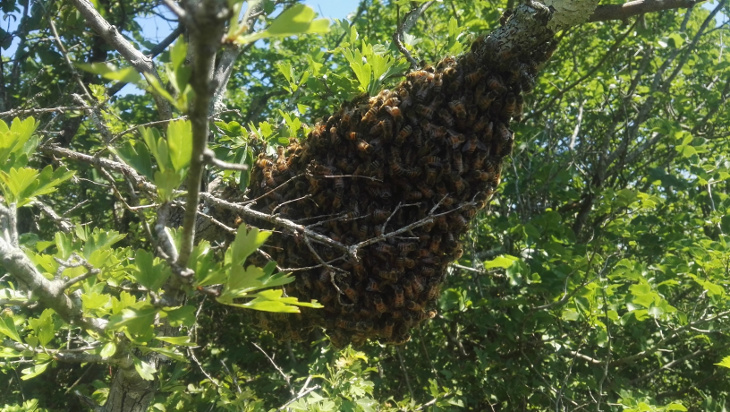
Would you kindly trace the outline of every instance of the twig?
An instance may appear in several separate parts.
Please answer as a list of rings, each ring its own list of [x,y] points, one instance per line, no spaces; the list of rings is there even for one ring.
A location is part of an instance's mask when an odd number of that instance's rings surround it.
[[[0,118],[10,117],[14,117],[22,115],[29,115],[33,116],[38,114],[51,113],[57,112],[60,113],[64,113],[70,111],[88,111],[93,109],[87,106],[57,106],[59,107],[40,108],[14,109],[0,113]]]
[[[286,382],[291,394],[294,395],[294,389],[292,388],[290,378],[274,361],[259,345],[254,342],[250,343],[257,348],[260,352],[264,354],[264,355],[284,379]]]
[[[32,205],[37,207],[40,211],[54,221],[61,231],[65,233],[70,233],[73,228],[73,226],[69,220],[59,215],[50,207],[37,199],[36,199],[31,202]]]
[[[70,0],[84,17],[88,25],[95,31],[113,48],[119,52],[124,59],[128,62],[140,73],[145,73],[154,77],[162,84],[162,82],[155,69],[152,60],[138,50],[127,40],[121,35],[117,29],[102,17],[88,0]],[[170,118],[172,113],[170,104],[162,97],[153,92],[153,99],[155,100],[158,112],[161,118],[165,119]]]
[[[68,260],[64,261],[54,257],[54,260],[60,265],[57,274],[57,278],[60,278],[60,274],[67,268],[79,267],[83,267],[87,269],[86,273],[70,279],[66,281],[62,284],[63,289],[67,289],[73,285],[84,280],[97,275],[101,272],[99,269],[94,267],[83,258],[74,252],[71,255]]]
[[[400,365],[402,371],[403,371],[406,384],[408,388],[411,399],[413,399],[414,398],[414,394],[413,389],[411,385],[409,375],[407,369],[406,369],[402,354],[402,350],[400,346],[398,346],[397,348],[396,346],[396,351]]]
[[[249,169],[248,165],[231,163],[215,158],[215,154],[211,149],[206,149],[203,154],[203,159],[204,163],[212,165],[224,170],[228,170],[245,171]]]
[[[318,384],[314,386],[305,390],[301,390],[297,395],[297,396],[288,401],[283,405],[276,410],[280,411],[284,410],[287,406],[309,394],[309,393],[322,387]]]
[[[403,20],[399,25],[393,36],[393,41],[398,49],[405,57],[409,61],[412,70],[416,70],[419,66],[418,61],[412,56],[403,43],[402,40],[403,33],[409,31],[415,24],[423,12],[431,6],[436,1],[428,1],[413,9],[405,15]]]

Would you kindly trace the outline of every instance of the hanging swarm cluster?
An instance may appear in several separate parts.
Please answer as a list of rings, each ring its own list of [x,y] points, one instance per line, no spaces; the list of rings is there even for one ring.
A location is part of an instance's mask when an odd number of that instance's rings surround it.
[[[338,113],[316,126],[304,143],[294,143],[274,157],[260,156],[253,172],[249,198],[256,199],[255,209],[288,219],[347,246],[368,242],[353,254],[298,234],[277,233],[268,241],[266,251],[283,267],[316,267],[295,273],[296,281],[287,286],[286,292],[303,300],[318,299],[324,309],[303,309],[300,315],[259,314],[259,325],[286,337],[302,339],[316,327],[325,328],[335,346],[375,339],[389,343],[407,342],[412,328],[437,313],[431,308],[439,293],[448,264],[462,255],[460,238],[479,209],[483,209],[499,184],[503,158],[511,153],[514,140],[509,121],[520,117],[524,93],[532,89],[538,65],[546,61],[553,48],[548,41],[543,48],[496,64],[483,37],[472,46],[472,51],[458,58],[446,58],[433,67],[411,72],[394,90],[384,90],[374,97],[363,97],[344,105]]]

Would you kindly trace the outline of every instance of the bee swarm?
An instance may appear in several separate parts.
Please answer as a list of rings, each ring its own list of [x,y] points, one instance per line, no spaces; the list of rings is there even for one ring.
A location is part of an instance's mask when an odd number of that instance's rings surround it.
[[[325,306],[321,309],[303,308],[299,315],[257,314],[259,325],[285,338],[304,339],[314,328],[325,328],[334,345],[360,344],[369,338],[396,344],[409,340],[411,328],[437,314],[432,308],[444,279],[447,265],[463,253],[460,238],[479,209],[483,209],[499,184],[503,158],[511,153],[514,138],[509,123],[522,112],[523,93],[532,90],[538,66],[550,56],[553,46],[550,40],[539,50],[506,59],[489,54],[485,36],[473,43],[471,52],[457,58],[447,57],[435,66],[411,72],[394,90],[383,90],[375,97],[362,97],[346,104],[325,122],[316,125],[304,143],[293,143],[276,157],[260,156],[252,174],[250,199],[256,199],[255,209],[289,219],[346,246],[358,245],[354,254],[298,234],[275,233],[267,243],[266,252],[283,267],[313,267],[293,274],[297,280],[286,287],[286,293],[304,300],[315,299]]]

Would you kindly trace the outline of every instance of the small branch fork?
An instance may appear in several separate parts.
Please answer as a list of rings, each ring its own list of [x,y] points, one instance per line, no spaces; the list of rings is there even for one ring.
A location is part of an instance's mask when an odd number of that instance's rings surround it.
[[[408,32],[413,27],[420,17],[435,1],[427,1],[419,6],[415,7],[409,12],[404,17],[398,26],[397,30],[393,33],[393,41],[396,46],[409,62],[412,70],[416,70],[419,66],[418,61],[412,56],[403,43],[402,39],[404,33]]]

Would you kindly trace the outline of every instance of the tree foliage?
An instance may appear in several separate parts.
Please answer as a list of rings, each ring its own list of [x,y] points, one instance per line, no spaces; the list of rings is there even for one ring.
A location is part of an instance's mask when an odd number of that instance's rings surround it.
[[[2,2],[6,27],[0,30],[2,61],[0,85],[0,326],[0,377],[5,391],[3,410],[75,410],[101,404],[113,411],[121,382],[138,385],[139,410],[472,410],[726,410],[729,378],[730,276],[730,120],[730,62],[726,42],[730,10],[725,2],[576,26],[558,33],[561,43],[526,101],[512,154],[495,200],[472,224],[464,255],[451,266],[434,318],[401,347],[372,343],[337,351],[324,337],[314,342],[279,341],[275,335],[253,328],[253,310],[286,313],[317,304],[282,295],[281,286],[295,279],[286,262],[257,265],[250,262],[269,234],[247,224],[219,228],[220,240],[189,244],[178,210],[200,185],[189,176],[205,165],[203,199],[214,180],[243,189],[250,183],[250,169],[259,153],[274,153],[293,139],[305,139],[312,126],[350,99],[396,85],[411,66],[392,38],[407,13],[430,2],[363,0],[347,20],[326,23],[307,7],[292,1],[229,2],[234,12],[221,32],[210,31],[213,50],[202,46],[188,9],[173,17],[173,35],[158,45],[143,37],[140,17],[171,18],[167,7],[149,1],[95,2],[94,8],[115,30],[94,31],[83,0],[70,2]],[[418,63],[464,52],[478,35],[498,26],[505,2],[447,0],[432,3],[402,36],[405,47]],[[211,95],[209,122],[192,122],[202,95],[196,81],[205,52],[219,54],[211,75],[226,82],[224,93]],[[195,132],[210,127],[209,152],[196,150]],[[123,35],[134,50],[152,58],[133,61],[114,35]],[[143,92],[124,93],[129,82]]]

